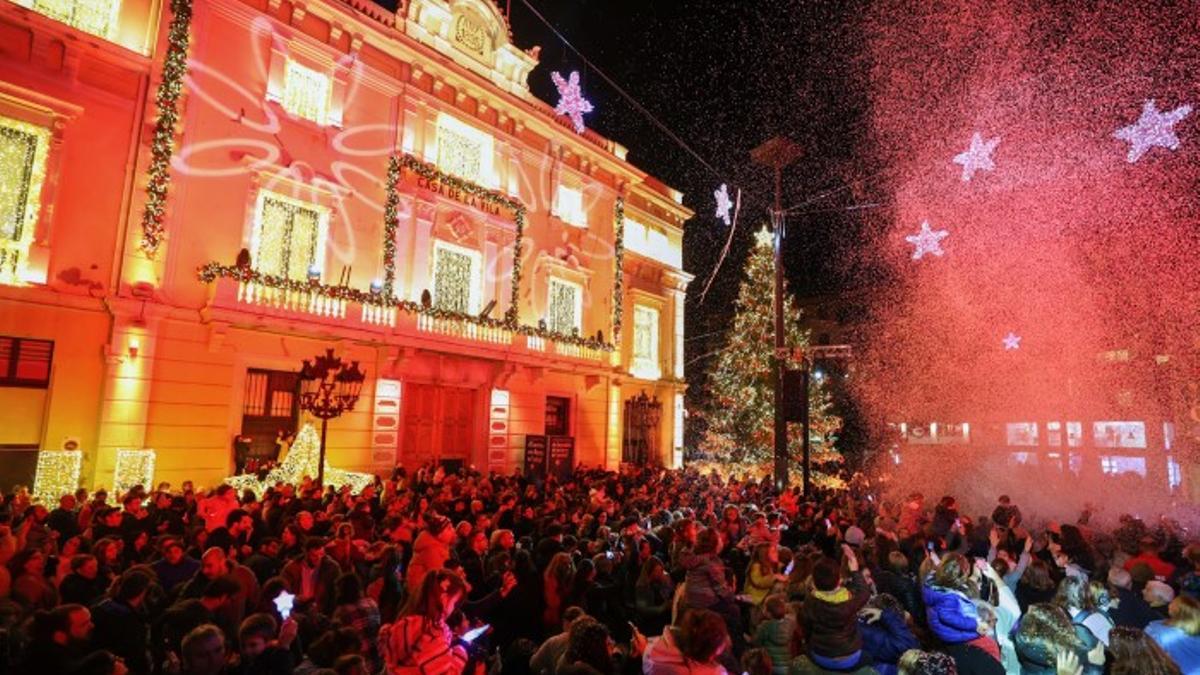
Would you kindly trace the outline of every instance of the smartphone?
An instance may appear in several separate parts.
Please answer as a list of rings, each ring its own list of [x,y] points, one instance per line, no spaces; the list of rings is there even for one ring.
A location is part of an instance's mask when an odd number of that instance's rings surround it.
[[[606,557],[610,560],[614,558],[614,553],[611,551],[606,551],[605,553]]]
[[[933,541],[927,541],[926,546],[927,550],[931,552],[933,551],[935,546]]]
[[[492,629],[491,624],[485,624],[463,634],[461,640],[470,643],[482,635],[483,635]]]
[[[786,575],[790,575],[794,569],[795,563],[794,559],[788,562],[788,564],[785,568],[784,573]]]

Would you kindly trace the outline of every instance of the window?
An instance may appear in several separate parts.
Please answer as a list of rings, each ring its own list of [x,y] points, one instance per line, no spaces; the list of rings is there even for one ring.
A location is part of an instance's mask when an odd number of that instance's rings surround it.
[[[236,458],[238,469],[242,470],[247,459],[278,459],[279,444],[278,439],[281,431],[288,435],[296,431],[299,414],[299,378],[297,372],[257,369],[250,369],[246,372],[241,430],[242,439],[238,445]]]
[[[578,284],[551,277],[549,283],[549,294],[547,316],[547,326],[549,330],[566,335],[576,334],[582,330],[581,323],[582,305],[582,289]]]
[[[440,170],[480,185],[496,189],[500,183],[494,168],[494,144],[491,136],[442,112],[437,118],[437,135],[436,164]]]
[[[17,4],[30,8],[34,11],[88,33],[112,40],[116,31],[120,6],[119,0],[16,0]]]
[[[648,379],[657,379],[662,376],[659,358],[659,311],[654,308],[642,305],[635,305],[633,315],[633,354],[630,372],[636,376]]]
[[[45,178],[50,133],[47,129],[5,117],[0,117],[0,283],[13,284],[21,282],[40,212],[40,194]]]
[[[436,308],[466,314],[474,314],[479,312],[481,303],[481,268],[479,252],[437,241],[434,250],[433,287],[433,302]]]
[[[565,223],[579,227],[587,227],[587,217],[583,203],[583,194],[581,190],[563,185],[559,185],[557,190],[555,214]]]
[[[53,341],[10,337],[0,337],[0,387],[48,388],[52,361],[54,345]]]
[[[253,244],[255,268],[258,272],[295,280],[307,280],[310,269],[319,273],[323,268],[324,236],[328,218],[328,210],[324,207],[263,190],[259,195]]]
[[[1146,432],[1144,423],[1135,421],[1095,421],[1093,425],[1093,439],[1096,447],[1117,448],[1146,448]]]
[[[292,60],[287,60],[284,81],[284,92],[281,103],[285,110],[292,114],[312,121],[318,124],[327,124],[330,105],[331,79],[329,75],[304,66]]]
[[[1182,485],[1182,471],[1180,463],[1173,458],[1168,458],[1167,464],[1168,474],[1168,489],[1174,491]]]
[[[682,252],[680,246],[672,242],[665,231],[644,224],[636,220],[626,217],[624,221],[624,244],[628,250],[652,259],[677,268],[682,268]]]
[[[547,396],[546,400],[545,421],[545,434],[549,436],[570,436],[570,399],[563,397]]]
[[[1027,423],[1008,423],[1006,427],[1007,444],[1010,446],[1038,446],[1038,426],[1036,422],[1029,422]]]
[[[1146,460],[1142,457],[1120,456],[1101,456],[1101,468],[1103,473],[1107,475],[1120,475],[1126,473],[1135,473],[1144,478],[1146,475]]]

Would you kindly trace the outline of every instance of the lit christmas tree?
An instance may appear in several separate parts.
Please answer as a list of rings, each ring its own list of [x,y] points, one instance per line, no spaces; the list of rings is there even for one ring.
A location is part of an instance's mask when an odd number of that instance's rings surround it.
[[[746,277],[741,284],[728,341],[709,376],[707,386],[708,410],[702,414],[708,426],[700,448],[711,456],[737,466],[736,472],[763,475],[773,470],[774,442],[773,424],[774,410],[771,370],[774,341],[773,297],[774,267],[771,233],[765,229],[756,234],[756,242],[746,264]],[[820,466],[841,461],[841,456],[834,446],[835,435],[841,426],[841,419],[830,412],[830,396],[816,379],[812,378],[809,389],[811,456],[814,484],[827,486],[837,479],[820,471]],[[800,313],[785,286],[784,320],[787,333],[785,343],[789,349],[807,348],[810,336],[799,327]],[[792,422],[789,426],[789,447],[793,469],[789,474],[793,482],[799,483],[802,452],[802,426]],[[802,368],[800,359],[789,359],[788,368]]]

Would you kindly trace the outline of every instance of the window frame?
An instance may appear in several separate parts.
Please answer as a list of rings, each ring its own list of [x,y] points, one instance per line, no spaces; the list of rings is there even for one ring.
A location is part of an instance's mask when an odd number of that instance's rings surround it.
[[[265,188],[259,188],[253,206],[250,249],[252,266],[256,271],[266,274],[268,272],[259,268],[260,255],[259,250],[262,244],[263,208],[267,197],[301,208],[316,212],[318,216],[318,232],[313,264],[324,274],[329,222],[332,211],[329,207],[317,202],[304,200]]]
[[[662,375],[662,313],[661,308],[642,302],[635,302],[631,314],[633,328],[630,349],[630,373],[644,379],[660,379]],[[637,316],[639,311],[652,312],[656,320],[653,322],[654,330],[653,353],[651,357],[639,356],[637,352],[638,336],[638,323]]]
[[[483,130],[465,122],[454,115],[439,111],[434,121],[434,140],[431,155],[434,163],[441,171],[478,185],[492,189],[499,189],[500,183],[495,156],[496,150],[496,139],[490,134]],[[478,142],[480,146],[479,175],[474,177],[461,175],[447,166],[443,166],[441,161],[442,137],[443,128],[449,132]]]
[[[48,13],[38,6],[42,0],[13,0],[18,5],[24,7],[40,15],[73,28],[87,34],[92,35],[111,42],[115,42],[120,26],[120,16],[122,8],[122,0],[112,0],[112,5],[109,9],[109,14],[103,34],[78,25],[75,21],[62,19]],[[85,6],[96,0],[70,0],[73,15],[81,6]]]
[[[579,335],[583,334],[583,285],[557,275],[549,275],[547,279],[546,324],[549,330],[569,336],[573,333],[560,331],[551,323],[550,319],[552,315],[552,304],[554,296],[554,284],[570,287],[575,291],[573,312],[574,322],[573,328]]]
[[[0,269],[0,285],[19,285],[24,283],[30,257],[30,250],[36,239],[40,224],[44,216],[51,166],[52,146],[54,142],[54,131],[47,126],[6,114],[6,110],[0,110],[0,125],[16,132],[31,135],[36,143],[29,168],[30,179],[28,191],[20,207],[21,235],[10,239],[0,236],[0,249],[12,251],[18,256],[11,276]]]
[[[46,339],[10,336],[0,336],[0,341],[10,341],[10,353],[7,371],[0,374],[0,387],[11,388],[48,389],[53,373],[55,346],[55,341]],[[46,375],[44,379],[18,378],[17,372],[20,361],[21,346],[25,343],[44,343],[48,348]]]
[[[475,315],[481,311],[483,305],[482,254],[478,250],[459,245],[440,239],[434,239],[430,257],[429,286],[433,307],[438,308],[437,287],[437,258],[440,250],[463,255],[469,258],[471,264],[469,289],[466,314]]]
[[[556,188],[554,203],[554,215],[565,224],[583,229],[587,229],[589,227],[587,210],[585,204],[583,188],[560,181]],[[578,196],[578,209],[573,208],[568,213],[564,208],[564,191]]]
[[[287,57],[283,65],[283,80],[279,100],[280,107],[293,117],[306,120],[320,126],[330,126],[332,118],[334,79],[332,74],[322,69],[311,67],[291,57]],[[313,75],[323,78],[325,83],[324,92],[324,98],[318,118],[311,117],[289,105],[289,85],[292,81],[293,70],[303,71],[306,76]]]

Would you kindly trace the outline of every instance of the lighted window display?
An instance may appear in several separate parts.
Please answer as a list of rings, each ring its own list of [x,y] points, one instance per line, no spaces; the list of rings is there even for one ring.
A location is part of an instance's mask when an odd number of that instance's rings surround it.
[[[289,59],[286,66],[284,82],[284,94],[281,102],[284,109],[292,114],[320,124],[326,124],[330,104],[331,80],[329,75],[304,66]]]
[[[574,283],[551,277],[549,281],[549,295],[547,317],[547,326],[552,331],[568,335],[576,331],[581,331],[582,299],[582,291],[580,286]]]
[[[499,183],[494,167],[494,144],[491,136],[444,113],[437,116],[436,165],[442,171],[486,187],[497,188]]]
[[[1026,422],[1024,423],[1007,423],[1006,430],[1007,444],[1010,446],[1038,446],[1038,426],[1036,422]]]
[[[258,272],[295,280],[307,280],[310,269],[322,270],[324,233],[328,211],[323,207],[263,190],[259,196],[254,239],[254,264]]]
[[[1093,439],[1096,447],[1119,448],[1146,448],[1146,434],[1144,422],[1134,421],[1095,421],[1093,425]]]
[[[565,223],[579,227],[587,227],[587,216],[583,206],[583,191],[563,185],[559,185],[557,190],[556,209],[555,214]]]
[[[634,324],[633,356],[630,371],[634,375],[648,379],[658,379],[661,375],[661,368],[659,364],[659,311],[654,308],[642,305],[635,305],[633,314]]]
[[[1135,473],[1143,477],[1146,477],[1146,460],[1142,457],[1120,456],[1101,456],[1101,468],[1103,473],[1109,475],[1118,475],[1128,473]]]
[[[439,309],[468,314],[474,314],[480,312],[481,298],[481,267],[478,252],[438,241],[434,249],[433,286],[433,303]]]
[[[88,33],[108,39],[112,38],[116,30],[121,0],[16,0],[17,4],[30,8],[34,11]]]
[[[13,284],[21,282],[40,212],[40,193],[44,182],[50,134],[47,129],[5,117],[0,117],[0,283]]]

